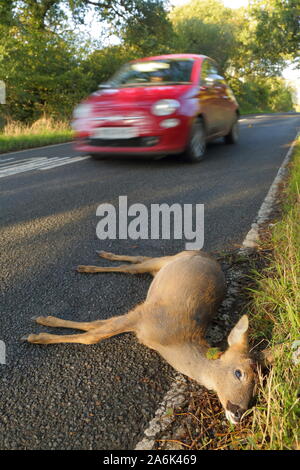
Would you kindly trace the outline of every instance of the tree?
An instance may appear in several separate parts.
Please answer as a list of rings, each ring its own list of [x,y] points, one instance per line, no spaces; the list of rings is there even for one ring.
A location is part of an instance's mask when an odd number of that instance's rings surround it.
[[[183,20],[177,25],[176,30],[178,36],[177,45],[177,51],[188,53],[202,54],[214,58],[217,62],[222,72],[225,71],[232,53],[235,41],[231,31],[229,25],[207,24],[197,18],[193,18]]]
[[[88,92],[96,90],[99,84],[106,81],[125,63],[136,58],[136,50],[130,47],[126,47],[123,45],[115,46],[108,47],[98,50],[96,50],[89,54],[82,64],[83,73],[89,79],[89,87]]]
[[[232,20],[232,13],[230,9],[226,8],[222,2],[218,0],[194,0],[183,6],[174,8],[170,13],[170,19],[177,35],[177,50],[181,52],[189,52],[207,55],[215,59],[223,72],[226,70],[229,61],[232,55],[232,52],[237,45],[235,35],[235,26]]]
[[[136,55],[141,56],[158,54],[171,52],[174,40],[174,33],[171,23],[167,17],[163,2],[160,0],[148,0],[141,3],[138,10],[129,17],[120,28],[120,36],[125,44],[136,50]]]
[[[15,119],[32,121],[44,113],[59,117],[69,118],[74,105],[97,88],[98,84],[108,79],[124,62],[141,56],[172,52],[191,52],[208,55],[216,59],[245,108],[266,106],[271,110],[290,107],[290,92],[279,82],[272,78],[279,73],[286,59],[296,55],[298,33],[295,0],[252,0],[250,8],[234,10],[226,8],[220,0],[192,0],[189,4],[175,8],[166,16],[164,0],[7,0],[0,3],[0,78],[7,84],[7,105],[1,108],[1,112]],[[120,39],[120,46],[92,48],[85,39],[80,38],[68,19],[70,11],[76,23],[84,22],[86,13],[91,8],[112,27]]]
[[[255,44],[254,51],[263,50],[265,56],[275,63],[280,59],[297,59],[299,64],[300,24],[300,5],[298,0],[254,0],[251,5],[250,10],[250,14],[253,21],[255,21]]]
[[[113,23],[118,24],[125,23],[131,15],[136,16],[139,12],[143,12],[144,6],[147,0],[14,0],[6,0],[6,4],[0,9],[0,22],[7,25],[11,23],[12,18],[18,19],[22,24],[41,31],[55,28],[67,20],[66,10],[71,12],[74,20],[80,23],[84,23],[85,16],[88,10],[92,8],[100,19],[107,20]],[[163,8],[164,0],[152,0],[152,3],[160,3]]]
[[[201,19],[204,23],[209,24],[217,24],[228,23],[232,16],[232,10],[225,7],[222,1],[218,0],[191,0],[190,2],[182,6],[176,7],[170,11],[170,18],[174,27],[183,20],[188,19],[196,18]]]
[[[13,5],[14,0],[7,0],[0,3],[0,25],[9,25],[9,26],[13,24]]]
[[[299,14],[297,17],[297,0],[253,0],[248,8],[242,8],[235,10],[228,8],[219,0],[194,0],[183,6],[174,8],[169,15],[174,28],[178,35],[179,43],[184,50],[191,50],[210,55],[220,63],[222,69],[230,75],[239,76],[261,76],[278,75],[286,63],[286,59],[296,56],[296,51],[299,44]]]
[[[293,110],[292,94],[293,90],[288,86],[282,78],[278,77],[252,77],[243,81],[236,79],[235,82],[235,93],[243,113],[272,112],[285,112]]]
[[[72,109],[86,94],[85,89],[89,88],[88,78],[83,72],[81,66],[82,58],[79,51],[74,47],[75,41],[62,39],[57,35],[50,33],[34,31],[27,32],[21,31],[15,26],[8,29],[1,26],[0,32],[3,36],[0,47],[0,78],[5,81],[7,92],[7,103],[2,111],[9,117],[20,120],[31,121],[38,118],[44,113],[61,118],[68,118]]]

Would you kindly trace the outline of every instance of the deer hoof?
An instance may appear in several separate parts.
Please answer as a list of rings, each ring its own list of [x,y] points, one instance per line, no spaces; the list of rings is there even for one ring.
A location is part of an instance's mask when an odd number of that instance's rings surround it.
[[[83,273],[81,272],[86,272],[86,270],[85,266],[82,266],[80,265],[76,267],[77,272]]]
[[[112,253],[101,250],[102,251],[96,251],[96,252],[98,255],[99,256],[106,259],[111,259],[112,257]]]
[[[101,256],[106,253],[106,252],[102,250],[98,251],[100,250],[96,250],[96,253],[100,256]]]
[[[28,335],[25,336],[25,335],[21,337],[20,340],[22,342],[28,342]]]

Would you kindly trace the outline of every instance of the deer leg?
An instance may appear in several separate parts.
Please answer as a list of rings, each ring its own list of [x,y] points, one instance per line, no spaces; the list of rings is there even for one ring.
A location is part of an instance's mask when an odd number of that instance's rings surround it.
[[[97,251],[97,253],[100,257],[114,261],[127,261],[134,264],[143,262],[144,261],[152,259],[151,257],[140,256],[136,256],[118,255],[113,253],[102,251]]]
[[[130,266],[132,265],[123,265],[115,267],[108,267],[90,266],[80,265],[77,267],[77,271],[83,273],[89,273],[108,272],[119,272],[135,274],[141,272],[145,272],[147,271],[142,271],[137,268],[138,265]]]
[[[45,333],[35,334],[31,334],[26,337],[21,338],[22,341],[27,341],[31,343],[38,344],[43,344],[66,343],[75,343],[90,344],[94,344],[98,342],[98,339],[93,334],[89,333],[83,333],[71,335],[57,335]]]
[[[60,327],[73,329],[77,329],[85,331],[88,331],[97,327],[102,325],[101,324],[107,320],[99,320],[88,322],[77,322],[73,321],[65,320],[52,316],[43,317],[42,316],[31,318],[39,324],[46,326],[55,327]]]
[[[125,315],[116,316],[106,320],[100,320],[101,324],[84,333],[69,335],[56,335],[45,333],[35,334],[31,334],[22,338],[22,341],[27,341],[31,343],[38,344],[70,343],[95,344],[102,340],[122,333],[135,331],[140,315],[143,309],[142,304],[135,309]],[[74,323],[78,325],[78,322],[69,322]]]
[[[133,274],[146,273],[150,273],[154,276],[166,263],[170,261],[170,255],[165,257],[157,258],[151,258],[148,260],[132,265],[128,265],[128,264],[115,267],[109,267],[87,266],[81,265],[77,267],[77,271],[83,273],[113,272],[120,272]]]

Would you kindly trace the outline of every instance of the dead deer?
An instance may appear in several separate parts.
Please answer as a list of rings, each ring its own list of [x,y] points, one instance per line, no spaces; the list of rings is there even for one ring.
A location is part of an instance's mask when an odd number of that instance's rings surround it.
[[[207,327],[223,298],[225,291],[225,282],[224,275],[218,262],[209,255],[201,251],[184,251],[175,255],[156,258],[141,256],[123,256],[101,251],[99,256],[114,261],[123,261],[131,263],[115,267],[78,266],[77,270],[82,273],[115,272],[136,274],[141,273],[150,273],[154,276],[145,301],[126,314],[108,319],[89,322],[76,322],[64,320],[51,316],[33,318],[37,323],[47,326],[73,328],[85,331],[85,333],[69,335],[54,335],[45,333],[33,334],[23,338],[31,343],[47,344],[54,343],[74,343],[93,344],[115,335],[126,332],[134,332],[141,343],[155,350],[176,370],[193,379],[203,386],[216,392],[225,410],[227,419],[233,424],[237,424],[246,410],[254,390],[254,379],[253,364],[249,355],[247,338],[248,320],[246,315],[242,316],[228,336],[228,349],[216,358],[210,360],[207,354],[210,347],[205,340],[205,334]]]

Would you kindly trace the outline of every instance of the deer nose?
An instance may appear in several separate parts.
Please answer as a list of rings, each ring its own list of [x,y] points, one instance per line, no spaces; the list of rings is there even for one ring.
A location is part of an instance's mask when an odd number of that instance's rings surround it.
[[[240,420],[242,416],[246,410],[239,406],[239,405],[232,404],[229,400],[226,405],[226,415],[229,420],[230,421],[234,424],[237,424]]]
[[[241,418],[244,413],[245,410],[241,408],[239,408],[235,411],[234,416],[239,422]]]

